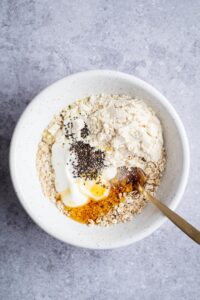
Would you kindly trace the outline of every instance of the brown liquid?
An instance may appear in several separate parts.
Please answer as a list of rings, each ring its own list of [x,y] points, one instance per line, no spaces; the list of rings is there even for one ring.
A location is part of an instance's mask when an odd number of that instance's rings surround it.
[[[77,207],[73,207],[65,206],[64,208],[66,212],[68,212],[70,217],[76,221],[86,224],[89,223],[89,220],[93,220],[95,223],[96,219],[105,215],[117,205],[124,200],[123,193],[127,194],[137,189],[137,185],[140,181],[140,175],[135,167],[130,173],[124,170],[120,173],[119,179],[113,180],[111,184],[111,188],[108,196],[102,200],[96,201],[92,199],[89,199],[87,204]]]

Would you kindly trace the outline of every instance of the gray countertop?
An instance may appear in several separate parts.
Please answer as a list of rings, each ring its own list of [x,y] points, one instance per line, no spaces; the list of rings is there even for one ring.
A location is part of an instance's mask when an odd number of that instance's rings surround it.
[[[103,1],[27,0],[0,0],[0,7],[0,179],[0,300],[43,299],[136,299],[149,300],[188,299],[195,300],[200,298],[200,248],[168,221],[158,230],[146,239],[126,248],[106,251],[95,251],[76,248],[56,240],[47,234],[32,222],[21,206],[13,190],[9,175],[8,162],[9,143],[15,124],[25,107],[38,92],[53,82],[67,75],[78,71],[101,68],[114,69],[134,74],[149,82],[166,95],[179,114],[186,128],[191,148],[191,174],[185,194],[177,211],[200,229],[200,187],[199,183],[200,161],[200,1],[196,0],[160,0],[144,1],[119,0]]]

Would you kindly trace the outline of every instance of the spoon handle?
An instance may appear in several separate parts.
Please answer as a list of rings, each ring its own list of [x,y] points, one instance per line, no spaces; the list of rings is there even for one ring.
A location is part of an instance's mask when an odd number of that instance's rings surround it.
[[[160,201],[151,195],[147,192],[140,186],[139,188],[140,192],[142,192],[145,198],[152,203],[166,216],[178,227],[187,235],[193,240],[197,243],[200,244],[200,231],[195,228],[185,220],[169,208]]]

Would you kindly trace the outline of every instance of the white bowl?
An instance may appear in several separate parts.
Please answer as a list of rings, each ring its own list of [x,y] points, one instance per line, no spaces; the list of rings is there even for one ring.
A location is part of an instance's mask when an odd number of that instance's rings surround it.
[[[17,125],[13,135],[10,152],[10,167],[12,180],[17,194],[23,206],[27,212],[36,223],[47,232],[53,236],[63,241],[77,246],[96,249],[105,249],[114,248],[131,244],[149,235],[162,225],[166,219],[154,206],[149,203],[142,213],[129,222],[112,226],[107,228],[97,227],[90,227],[78,223],[68,218],[60,212],[55,205],[45,198],[42,193],[36,170],[35,164],[37,147],[41,137],[41,133],[55,114],[59,113],[62,108],[79,98],[95,94],[103,93],[110,94],[126,94],[143,99],[147,104],[153,108],[160,119],[162,123],[167,154],[167,163],[166,170],[157,194],[160,199],[172,209],[175,209],[179,203],[187,183],[189,168],[189,146],[184,128],[175,110],[162,94],[145,82],[131,75],[113,71],[103,70],[96,70],[79,73],[67,77],[53,84],[40,93],[28,106],[22,115]]]

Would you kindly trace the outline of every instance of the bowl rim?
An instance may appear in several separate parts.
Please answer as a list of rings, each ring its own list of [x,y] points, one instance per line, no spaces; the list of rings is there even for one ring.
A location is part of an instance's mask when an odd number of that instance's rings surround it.
[[[112,70],[102,69],[98,69],[96,70],[92,70],[84,71],[72,74],[61,79],[56,81],[44,89],[35,96],[30,102],[22,113],[17,122],[11,139],[9,155],[9,166],[11,178],[14,188],[16,194],[21,204],[25,210],[34,222],[41,228],[49,234],[55,238],[61,241],[78,247],[92,249],[112,249],[127,246],[132,244],[146,237],[162,226],[167,219],[164,215],[161,215],[156,222],[142,234],[137,239],[131,238],[129,240],[116,245],[104,246],[93,247],[90,245],[86,246],[79,242],[75,243],[62,237],[58,234],[52,233],[50,229],[45,225],[40,223],[32,214],[32,210],[26,205],[26,201],[20,191],[20,189],[17,184],[16,175],[13,167],[14,165],[14,157],[15,147],[20,129],[24,118],[29,112],[34,105],[36,101],[40,101],[42,94],[53,88],[58,84],[65,81],[70,77],[83,77],[88,75],[88,74],[97,76],[100,75],[108,75],[122,79],[131,81],[138,86],[142,87],[144,89],[148,92],[152,94],[158,99],[168,112],[173,118],[179,133],[182,145],[183,151],[183,169],[182,174],[179,185],[177,189],[176,197],[173,198],[169,206],[172,210],[176,209],[180,202],[186,187],[188,179],[189,174],[190,160],[190,153],[188,140],[185,129],[181,120],[178,114],[174,108],[164,95],[163,95],[155,88],[150,84],[143,80],[133,75],[122,72]]]

